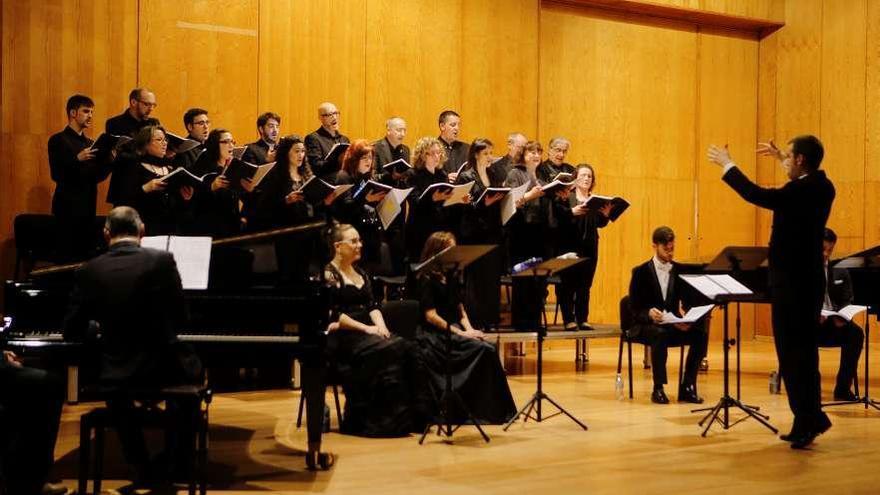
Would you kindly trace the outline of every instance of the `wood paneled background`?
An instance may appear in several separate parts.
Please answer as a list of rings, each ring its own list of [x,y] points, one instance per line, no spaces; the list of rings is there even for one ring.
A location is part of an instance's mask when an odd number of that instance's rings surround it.
[[[0,166],[0,275],[9,277],[14,256],[11,228],[15,214],[27,211],[48,212],[53,186],[48,174],[45,141],[65,125],[64,101],[77,91],[96,99],[96,136],[106,118],[124,110],[129,89],[139,84],[154,89],[160,106],[154,112],[169,129],[183,133],[182,114],[190,105],[209,109],[213,126],[230,128],[239,142],[253,141],[256,114],[270,109],[282,115],[282,132],[305,134],[317,127],[316,107],[322,100],[334,101],[342,112],[342,130],[351,137],[379,138],[389,115],[401,115],[409,122],[408,144],[423,135],[437,135],[437,113],[451,107],[463,116],[463,140],[489,136],[502,154],[507,132],[519,131],[544,143],[557,134],[572,140],[571,163],[588,162],[597,167],[597,193],[625,195],[634,205],[621,221],[603,230],[592,319],[603,323],[617,321],[617,301],[627,288],[630,267],[650,257],[650,232],[661,223],[671,226],[678,234],[677,257],[682,260],[708,259],[724,245],[766,243],[771,217],[741,202],[718,178],[719,170],[704,159],[708,143],[728,143],[742,169],[765,185],[783,184],[784,176],[775,164],[753,155],[755,141],[774,136],[779,142],[799,133],[816,133],[827,144],[826,167],[839,192],[830,224],[841,234],[840,252],[880,243],[878,141],[880,121],[880,0],[666,0],[659,3],[786,22],[786,27],[763,39],[737,32],[707,29],[676,21],[640,18],[544,0],[408,0],[44,0],[2,0],[2,104]],[[747,332],[769,333],[765,314],[746,314]]]

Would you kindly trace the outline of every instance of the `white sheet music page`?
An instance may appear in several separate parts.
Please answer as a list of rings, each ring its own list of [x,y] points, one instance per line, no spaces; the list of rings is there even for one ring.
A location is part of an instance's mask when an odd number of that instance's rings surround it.
[[[726,274],[715,274],[713,275],[707,275],[711,280],[721,286],[730,294],[752,294],[752,292],[749,288],[742,284],[731,276]]]
[[[714,305],[709,305],[699,306],[691,308],[684,316],[680,318],[669,312],[664,312],[662,318],[661,324],[692,323],[697,321],[711,311],[714,307]]]
[[[502,206],[501,217],[502,225],[505,225],[513,216],[516,212],[516,202],[524,196],[528,190],[530,185],[528,182],[511,189],[510,193],[502,199]]]
[[[206,237],[171,236],[168,249],[174,257],[184,289],[204,290],[208,288],[212,238]]]

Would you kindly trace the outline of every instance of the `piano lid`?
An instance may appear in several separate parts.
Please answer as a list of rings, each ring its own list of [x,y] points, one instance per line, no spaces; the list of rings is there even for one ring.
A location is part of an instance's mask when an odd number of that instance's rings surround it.
[[[829,265],[842,268],[852,268],[875,267],[880,268],[880,244],[871,248],[831,261]]]

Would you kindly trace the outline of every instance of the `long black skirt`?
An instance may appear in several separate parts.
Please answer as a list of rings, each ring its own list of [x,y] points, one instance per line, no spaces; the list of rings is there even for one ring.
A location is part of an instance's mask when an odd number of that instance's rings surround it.
[[[428,329],[418,331],[417,338],[419,353],[433,401],[431,419],[439,422],[445,420],[439,416],[440,401],[446,386],[446,378],[447,354],[449,358],[449,369],[452,376],[452,389],[457,392],[476,420],[485,424],[501,424],[506,422],[516,414],[516,408],[505,375],[493,344],[452,334],[450,349],[447,353],[447,333]],[[467,421],[464,411],[453,405],[451,415],[453,423],[460,424]]]

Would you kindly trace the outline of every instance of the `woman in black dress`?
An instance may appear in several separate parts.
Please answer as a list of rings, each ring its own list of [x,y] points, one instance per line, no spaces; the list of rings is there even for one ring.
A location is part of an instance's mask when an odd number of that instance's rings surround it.
[[[248,187],[243,179],[240,189],[238,184],[234,185],[222,174],[225,168],[232,160],[235,141],[231,133],[225,129],[219,128],[211,131],[205,143],[206,149],[199,156],[192,168],[193,174],[200,176],[211,173],[219,174],[209,176],[202,187],[196,193],[196,218],[198,233],[215,237],[227,237],[240,233],[242,226],[242,219],[239,207],[243,189]]]
[[[607,226],[611,208],[610,202],[603,210],[588,210],[584,205],[591,195],[595,182],[594,168],[588,164],[579,164],[576,168],[576,187],[564,202],[556,202],[555,209],[561,224],[569,226],[568,230],[560,234],[561,252],[574,252],[580,257],[585,257],[585,261],[560,273],[561,282],[558,287],[557,296],[566,330],[592,330],[588,323],[590,292],[597,264],[598,252],[598,229]]]
[[[454,388],[479,423],[500,424],[509,420],[516,412],[512,396],[494,346],[481,340],[483,333],[473,328],[461,299],[458,282],[447,278],[443,272],[438,269],[419,273],[419,287],[420,305],[423,318],[422,329],[418,335],[421,356],[434,397],[442,397],[446,381],[447,358]],[[421,258],[423,262],[449,247],[455,245],[455,236],[448,232],[435,232],[426,241]],[[457,422],[464,422],[462,411],[453,411]],[[446,347],[451,340],[451,348]]]
[[[174,169],[170,160],[165,158],[167,147],[167,138],[164,130],[161,126],[149,125],[139,130],[132,141],[134,152],[122,155],[116,165],[113,201],[115,206],[129,206],[138,211],[144,223],[147,235],[163,235],[181,233],[190,218],[190,202],[194,194],[193,187],[184,186],[170,191],[162,178]]]
[[[444,201],[451,196],[451,192],[445,193],[436,191],[429,197],[421,198],[423,192],[429,187],[437,183],[448,183],[448,175],[441,165],[446,159],[445,152],[438,139],[433,137],[423,137],[418,140],[413,151],[413,168],[410,172],[409,183],[413,190],[409,197],[412,205],[410,217],[408,221],[406,237],[410,260],[418,260],[425,242],[432,233],[449,229],[446,209],[443,205]]]
[[[335,252],[333,260],[325,267],[325,277],[330,294],[332,312],[327,340],[327,350],[341,377],[346,399],[341,432],[372,437],[385,437],[406,435],[423,427],[416,405],[417,373],[412,346],[404,340],[390,334],[380,310],[373,297],[368,274],[354,265],[361,257],[361,240],[358,231],[349,224],[335,226],[331,238]]]

